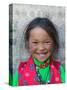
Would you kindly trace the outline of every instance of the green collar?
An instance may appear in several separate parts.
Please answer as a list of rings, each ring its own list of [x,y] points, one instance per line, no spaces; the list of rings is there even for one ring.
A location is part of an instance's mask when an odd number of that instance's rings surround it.
[[[50,59],[49,58],[44,62],[42,62],[38,61],[35,57],[34,59],[34,63],[38,66],[42,65],[47,62],[48,63],[49,63]],[[49,65],[50,64],[48,64],[48,65]]]
[[[34,57],[34,62],[36,65],[36,69],[37,75],[39,78],[39,82],[43,84],[44,83],[48,83],[48,82],[50,79],[50,67],[49,69],[50,65],[49,65],[50,59],[48,58],[45,62],[41,62],[39,61],[35,58]],[[45,67],[41,68],[40,65],[45,64],[47,61],[48,65],[47,67]]]

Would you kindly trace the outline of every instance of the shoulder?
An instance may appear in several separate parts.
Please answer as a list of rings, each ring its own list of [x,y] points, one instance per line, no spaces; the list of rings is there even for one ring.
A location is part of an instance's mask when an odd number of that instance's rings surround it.
[[[23,62],[20,62],[18,69],[22,68],[23,66],[23,68],[27,65],[27,61]]]
[[[54,61],[54,65],[60,65],[61,63],[61,62],[57,60],[58,61]]]
[[[18,69],[20,72],[21,69],[25,70],[26,67],[28,69],[30,67],[34,67],[34,62],[32,58],[30,56],[27,61],[23,62],[20,62]]]
[[[59,69],[61,64],[60,60],[55,60],[54,62],[54,66],[58,69]]]

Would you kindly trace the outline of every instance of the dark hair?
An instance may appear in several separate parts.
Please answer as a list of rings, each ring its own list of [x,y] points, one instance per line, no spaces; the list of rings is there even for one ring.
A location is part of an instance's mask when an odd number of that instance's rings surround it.
[[[28,44],[27,44],[29,40],[30,32],[30,31],[36,27],[40,27],[45,30],[52,39],[55,45],[55,48],[58,49],[59,47],[59,40],[58,33],[55,27],[51,21],[47,18],[42,18],[38,17],[36,18],[30,22],[26,28],[25,37],[25,47],[28,48]]]

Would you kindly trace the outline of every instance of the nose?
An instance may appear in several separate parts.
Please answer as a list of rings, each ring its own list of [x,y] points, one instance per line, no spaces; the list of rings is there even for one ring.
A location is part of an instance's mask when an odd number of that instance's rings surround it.
[[[44,50],[44,45],[42,44],[41,43],[38,47],[39,50],[42,51]]]

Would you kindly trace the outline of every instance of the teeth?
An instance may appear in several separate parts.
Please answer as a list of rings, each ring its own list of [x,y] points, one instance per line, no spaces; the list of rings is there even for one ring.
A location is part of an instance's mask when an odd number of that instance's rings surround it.
[[[40,58],[45,58],[45,55],[44,54],[40,54]]]

